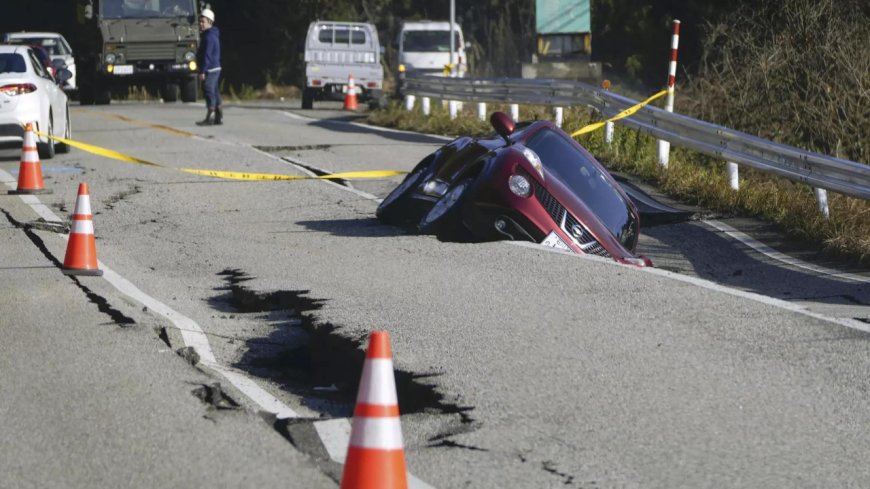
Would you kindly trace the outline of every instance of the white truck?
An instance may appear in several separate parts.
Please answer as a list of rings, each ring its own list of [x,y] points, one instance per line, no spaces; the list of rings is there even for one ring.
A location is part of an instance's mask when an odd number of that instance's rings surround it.
[[[314,100],[342,100],[347,89],[349,76],[353,76],[355,88],[358,98],[373,107],[384,107],[387,103],[383,90],[384,71],[380,61],[383,53],[375,26],[367,23],[320,21],[310,23],[306,39],[305,56],[306,83],[302,96],[302,109],[312,109]]]
[[[425,21],[404,22],[397,39],[399,69],[398,78],[401,81],[406,73],[414,73],[439,76],[447,76],[464,77],[468,71],[468,60],[466,54],[466,45],[462,31],[459,25],[454,22],[453,62],[454,66],[450,67],[450,23],[445,21]]]

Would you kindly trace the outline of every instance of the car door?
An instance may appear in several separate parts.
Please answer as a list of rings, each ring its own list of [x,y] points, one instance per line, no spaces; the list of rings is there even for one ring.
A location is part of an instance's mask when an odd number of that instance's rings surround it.
[[[42,92],[45,96],[40,114],[42,121],[43,131],[48,133],[47,129],[50,119],[53,126],[52,135],[64,135],[66,127],[66,96],[47,69],[39,60],[31,49],[27,50],[34,73],[34,81],[37,86],[37,92]]]

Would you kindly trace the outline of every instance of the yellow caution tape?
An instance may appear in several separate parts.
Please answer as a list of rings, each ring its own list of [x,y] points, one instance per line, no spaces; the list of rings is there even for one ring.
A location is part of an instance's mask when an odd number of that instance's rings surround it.
[[[667,94],[667,90],[662,90],[644,101],[625,110],[613,117],[604,121],[588,125],[571,134],[572,138],[595,130],[605,125],[606,123],[615,121],[629,116],[633,114],[656,99],[661,97]]]
[[[340,179],[344,180],[359,179],[376,179],[405,174],[405,171],[383,170],[347,172],[315,176],[273,174],[256,173],[180,168],[169,167],[121,153],[116,151],[92,145],[45,134],[38,131],[33,131],[40,136],[46,137],[90,153],[116,160],[179,171],[186,173],[218,178],[237,180],[250,180],[271,181],[317,179]]]

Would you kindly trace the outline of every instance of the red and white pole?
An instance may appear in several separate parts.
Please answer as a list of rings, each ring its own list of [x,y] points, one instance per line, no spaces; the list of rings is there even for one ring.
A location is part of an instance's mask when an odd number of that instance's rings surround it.
[[[680,21],[674,19],[674,25],[671,46],[671,55],[669,65],[667,88],[667,94],[665,106],[665,110],[669,112],[673,112],[674,98],[674,92],[678,50]],[[669,159],[669,152],[670,144],[668,141],[658,140],[658,158],[660,165],[667,167]]]

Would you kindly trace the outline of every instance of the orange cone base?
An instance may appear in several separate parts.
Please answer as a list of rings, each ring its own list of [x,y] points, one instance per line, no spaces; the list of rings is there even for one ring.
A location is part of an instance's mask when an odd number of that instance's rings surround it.
[[[73,276],[103,276],[103,271],[99,269],[62,269],[63,274]]]
[[[408,488],[404,454],[404,450],[381,450],[350,447],[344,469],[340,489],[361,489],[365,488],[404,489]]]
[[[52,194],[54,190],[48,189],[25,189],[21,190],[12,190],[8,191],[9,196],[10,195],[34,194]]]

